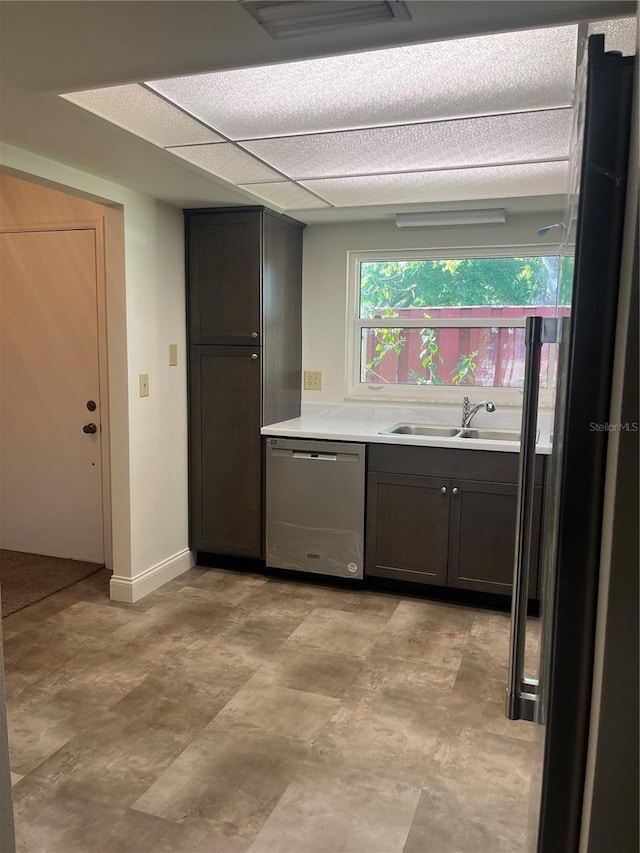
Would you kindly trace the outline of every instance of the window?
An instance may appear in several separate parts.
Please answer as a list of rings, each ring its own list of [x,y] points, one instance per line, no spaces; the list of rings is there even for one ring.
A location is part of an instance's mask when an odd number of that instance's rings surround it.
[[[461,388],[492,388],[492,394],[504,403],[519,402],[523,385],[525,354],[525,320],[528,315],[556,316],[569,314],[572,277],[572,259],[523,251],[516,256],[494,250],[468,250],[461,252],[350,253],[350,287],[351,307],[348,355],[348,397],[443,401],[459,399]],[[543,392],[554,388],[556,363],[555,348],[544,345],[542,353],[541,402],[550,402],[550,395]]]

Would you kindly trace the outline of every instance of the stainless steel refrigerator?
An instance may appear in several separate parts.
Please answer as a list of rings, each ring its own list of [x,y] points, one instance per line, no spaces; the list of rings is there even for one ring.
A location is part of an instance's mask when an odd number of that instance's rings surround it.
[[[538,828],[533,848],[542,853],[573,853],[579,846],[589,730],[608,431],[625,207],[635,57],[605,51],[604,36],[590,36],[578,75],[572,170],[574,183],[564,223],[565,247],[576,246],[570,318],[528,318],[519,497],[507,710],[509,719],[526,719],[539,726],[541,779],[536,795]],[[523,669],[527,621],[527,560],[532,519],[535,442],[541,348],[547,343],[558,348],[558,368],[552,454],[547,485],[542,600],[542,647],[538,677],[529,679]]]

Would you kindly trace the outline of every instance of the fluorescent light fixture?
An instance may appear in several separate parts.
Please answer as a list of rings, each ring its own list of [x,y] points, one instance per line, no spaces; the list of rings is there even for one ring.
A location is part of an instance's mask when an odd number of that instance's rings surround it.
[[[395,215],[395,222],[397,227],[414,227],[482,224],[503,224],[506,220],[506,209],[482,209],[480,210],[466,210],[401,213]]]
[[[306,0],[248,0],[241,5],[265,30],[273,39],[290,38],[372,23],[384,23],[396,20],[411,21],[411,16],[403,0],[324,0],[320,2],[310,2]]]

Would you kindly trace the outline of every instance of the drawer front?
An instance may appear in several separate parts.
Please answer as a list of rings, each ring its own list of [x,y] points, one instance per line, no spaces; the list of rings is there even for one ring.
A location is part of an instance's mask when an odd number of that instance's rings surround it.
[[[454,449],[370,443],[369,448],[369,472],[404,474],[517,484],[518,476],[519,454],[495,451]],[[542,485],[544,474],[545,457],[539,454],[536,458],[535,485]]]

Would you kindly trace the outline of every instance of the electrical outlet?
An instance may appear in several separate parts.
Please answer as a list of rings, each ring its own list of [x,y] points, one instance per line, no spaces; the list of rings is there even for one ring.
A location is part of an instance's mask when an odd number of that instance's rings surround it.
[[[322,371],[304,371],[304,390],[318,391],[322,390]]]
[[[177,366],[178,362],[178,344],[168,344],[168,360],[169,366]]]
[[[139,397],[149,397],[149,374],[139,374]]]

